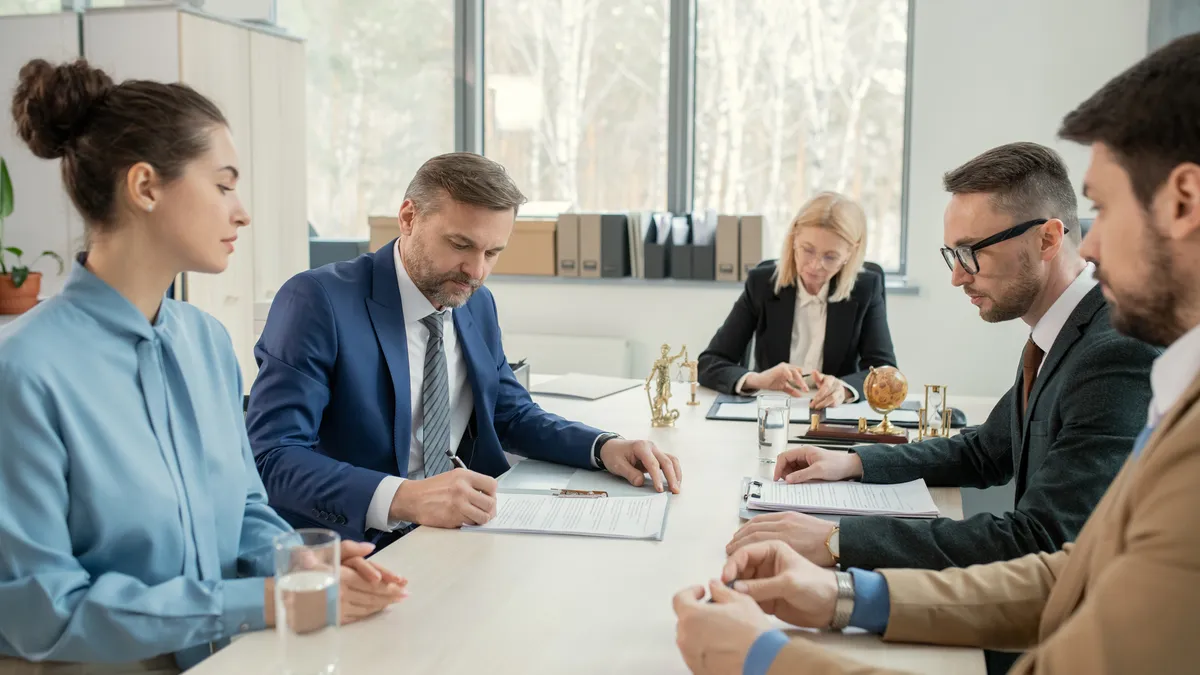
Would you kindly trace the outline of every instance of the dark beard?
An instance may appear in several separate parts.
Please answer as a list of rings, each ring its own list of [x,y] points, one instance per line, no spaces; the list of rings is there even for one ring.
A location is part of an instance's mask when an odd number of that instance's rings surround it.
[[[1020,260],[1021,264],[1020,271],[1009,286],[1003,292],[1004,298],[991,297],[994,306],[989,311],[981,311],[980,315],[983,320],[992,323],[1004,322],[1019,318],[1025,315],[1032,306],[1041,290],[1041,284],[1036,277],[1032,256],[1023,251]]]
[[[1185,333],[1186,329],[1179,325],[1176,315],[1178,299],[1176,276],[1166,240],[1152,226],[1147,233],[1148,261],[1149,273],[1147,279],[1140,283],[1137,290],[1118,289],[1107,283],[1097,263],[1095,277],[1105,285],[1113,299],[1110,303],[1111,324],[1120,333],[1155,346],[1168,346]]]
[[[460,272],[438,273],[432,269],[420,240],[414,239],[408,255],[403,259],[410,277],[415,285],[436,308],[456,308],[462,306],[481,285],[481,281],[473,279],[467,275]],[[467,291],[447,290],[446,283],[454,281],[470,285]]]

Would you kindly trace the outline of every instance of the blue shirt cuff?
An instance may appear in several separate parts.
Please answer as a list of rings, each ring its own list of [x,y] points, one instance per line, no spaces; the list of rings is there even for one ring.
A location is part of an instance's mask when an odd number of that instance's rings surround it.
[[[743,675],[766,675],[779,652],[788,642],[788,635],[781,630],[771,630],[761,634],[752,645],[748,653],[744,664]]]
[[[856,568],[849,568],[849,572],[854,579],[855,599],[854,609],[849,621],[850,626],[866,630],[872,633],[882,634],[886,631],[890,614],[890,600],[886,578],[878,572],[866,571]]]
[[[223,599],[221,622],[223,636],[228,638],[247,632],[266,629],[264,610],[265,578],[244,578],[223,581],[222,595]]]

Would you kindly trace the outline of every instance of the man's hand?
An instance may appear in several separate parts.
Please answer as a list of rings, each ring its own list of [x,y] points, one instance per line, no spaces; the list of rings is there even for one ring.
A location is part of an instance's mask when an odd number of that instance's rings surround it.
[[[647,441],[612,438],[603,444],[600,450],[600,459],[607,471],[615,475],[626,478],[633,486],[641,487],[644,483],[644,474],[649,474],[656,491],[662,492],[664,488],[664,474],[666,479],[666,486],[672,493],[679,494],[682,477],[681,465],[677,457],[659,450],[654,443]]]
[[[823,567],[832,567],[836,562],[825,544],[834,528],[834,523],[806,514],[791,512],[783,512],[758,516],[743,525],[735,534],[726,547],[727,554],[731,555],[739,549],[759,542],[777,540],[783,542],[793,550],[813,562]]]
[[[845,384],[837,377],[813,371],[812,375],[814,382],[818,387],[809,403],[809,410],[819,410],[840,405],[845,402],[847,390]]]
[[[837,598],[837,581],[833,571],[821,568],[802,557],[780,541],[769,541],[749,545],[738,550],[727,561],[721,578],[725,582],[734,582],[734,590],[747,595],[757,601],[762,610],[796,626],[814,628],[826,628],[832,624]]]
[[[446,528],[458,528],[465,524],[484,525],[496,515],[496,501],[497,483],[494,478],[465,469],[457,468],[428,479],[404,481],[396,491],[389,512],[389,520],[400,520],[428,526]]]
[[[861,478],[863,474],[861,457],[856,453],[837,450],[827,450],[811,446],[802,446],[797,448],[789,449],[778,455],[774,473],[774,480],[784,480],[788,483],[799,483],[816,480],[827,481],[837,481]]]
[[[762,372],[748,374],[743,383],[743,390],[768,391],[777,391],[798,397],[803,396],[805,392],[809,392],[810,388],[804,379],[804,372],[801,368],[785,363],[780,363]]]
[[[732,591],[718,581],[711,581],[710,586],[713,603],[704,603],[705,589],[701,585],[683,590],[674,597],[673,605],[677,618],[677,644],[691,672],[698,675],[737,675],[742,673],[747,654],[758,636],[772,628],[769,619],[750,597]]]

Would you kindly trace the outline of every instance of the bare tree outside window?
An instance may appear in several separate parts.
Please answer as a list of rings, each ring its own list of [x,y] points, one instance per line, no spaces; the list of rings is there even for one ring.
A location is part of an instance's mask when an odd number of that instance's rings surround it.
[[[841,191],[861,202],[868,216],[868,258],[893,271],[900,268],[904,143],[908,0],[698,0],[696,67],[695,207],[730,213],[763,213],[770,238],[768,251],[774,252],[792,216],[811,195],[823,190]]]
[[[490,0],[485,7],[485,155],[505,165],[531,201],[529,212],[543,206],[549,212],[566,203],[582,210],[621,210],[662,209],[666,207],[667,115],[669,59],[669,7],[668,0]]]
[[[454,3],[447,0],[277,0],[277,24],[307,39],[307,129],[309,220],[321,236],[367,238],[367,216],[397,213],[408,182],[426,158],[454,150]]]

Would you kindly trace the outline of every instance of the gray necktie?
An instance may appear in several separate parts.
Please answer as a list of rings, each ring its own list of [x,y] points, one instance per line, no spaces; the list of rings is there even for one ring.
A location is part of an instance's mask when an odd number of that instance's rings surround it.
[[[424,377],[422,389],[424,477],[428,478],[450,470],[453,466],[447,453],[450,449],[450,425],[451,411],[446,360],[443,344],[443,311],[424,317],[421,321],[429,331],[424,364]]]

